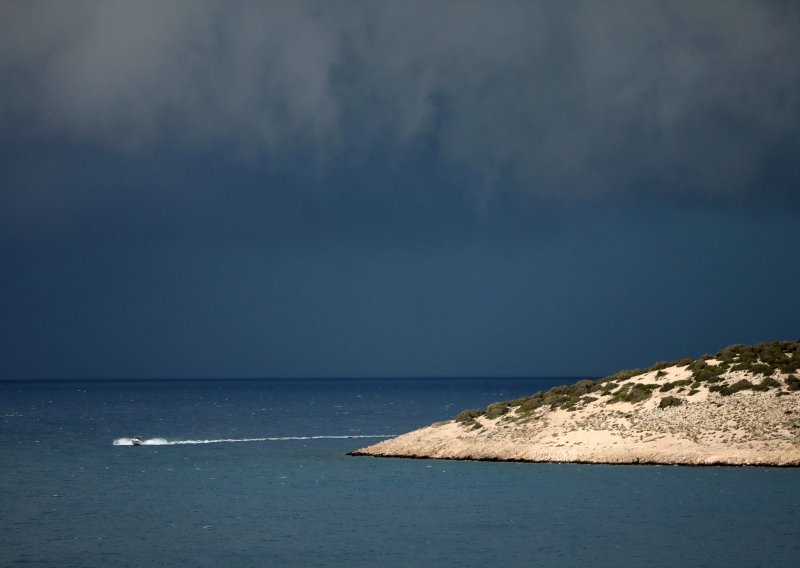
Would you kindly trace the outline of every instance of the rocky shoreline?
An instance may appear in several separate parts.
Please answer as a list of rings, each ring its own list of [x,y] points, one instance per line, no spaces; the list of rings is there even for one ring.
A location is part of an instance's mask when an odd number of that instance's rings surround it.
[[[350,453],[355,456],[398,457],[425,459],[613,464],[800,466],[800,381],[795,373],[800,366],[800,342],[778,342],[751,346],[737,345],[699,359],[657,364],[646,370],[624,371],[597,381],[582,381],[528,397],[489,405],[485,410],[466,411],[450,419]]]

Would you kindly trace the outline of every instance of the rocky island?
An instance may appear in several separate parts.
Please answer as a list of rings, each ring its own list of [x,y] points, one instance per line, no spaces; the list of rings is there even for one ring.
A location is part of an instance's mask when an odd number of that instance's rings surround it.
[[[481,410],[467,410],[450,419],[353,452],[349,455],[364,456],[506,461],[626,464],[740,465],[800,466],[800,342],[781,341],[751,345],[735,345],[701,358],[657,363],[647,369],[622,371],[598,380],[584,380],[515,400],[494,403]]]

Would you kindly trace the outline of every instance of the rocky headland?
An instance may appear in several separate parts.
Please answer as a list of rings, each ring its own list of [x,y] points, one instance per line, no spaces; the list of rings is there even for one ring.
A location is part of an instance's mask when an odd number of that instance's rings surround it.
[[[490,404],[486,409],[467,410],[450,419],[356,451],[350,455],[367,456],[472,460],[628,464],[739,465],[800,466],[800,342],[781,341],[754,345],[735,345],[701,358],[658,363],[647,369],[623,371],[598,380],[584,380],[519,399]]]

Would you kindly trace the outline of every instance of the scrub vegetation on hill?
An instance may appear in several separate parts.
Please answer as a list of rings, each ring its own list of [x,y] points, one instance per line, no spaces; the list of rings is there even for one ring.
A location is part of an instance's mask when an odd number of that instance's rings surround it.
[[[353,455],[506,461],[569,463],[800,466],[800,342],[783,341],[753,345],[735,345],[701,358],[656,363],[647,369],[625,370],[598,380],[583,380],[513,400],[492,403],[484,409],[465,410],[451,420],[434,424],[357,451]]]
[[[763,391],[775,390],[778,396],[800,389],[800,340],[794,342],[781,341],[751,345],[733,345],[720,351],[715,355],[706,355],[697,359],[688,358],[675,361],[659,362],[646,369],[624,370],[597,380],[581,380],[574,384],[557,386],[547,391],[540,391],[530,396],[491,404],[485,409],[464,410],[453,419],[471,428],[482,428],[478,418],[495,419],[515,409],[518,417],[523,418],[539,408],[573,410],[602,398],[608,403],[637,403],[651,398],[654,393],[682,392],[687,391],[691,395],[703,387],[721,396],[728,396],[744,390]],[[688,378],[666,382],[658,381],[667,374],[663,370],[672,367],[689,370]],[[659,408],[663,409],[681,405],[682,399],[669,395],[660,399]],[[653,383],[628,382],[651,372]],[[738,372],[746,373],[748,377],[735,380]]]

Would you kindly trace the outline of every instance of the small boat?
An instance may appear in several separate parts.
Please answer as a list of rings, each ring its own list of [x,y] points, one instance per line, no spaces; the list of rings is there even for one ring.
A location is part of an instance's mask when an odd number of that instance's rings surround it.
[[[131,445],[135,446],[142,445],[142,441],[140,437],[134,437],[132,438],[131,439]]]

